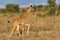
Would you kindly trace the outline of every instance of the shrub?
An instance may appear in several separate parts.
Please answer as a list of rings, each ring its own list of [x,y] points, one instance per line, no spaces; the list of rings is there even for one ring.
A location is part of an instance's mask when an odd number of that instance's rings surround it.
[[[7,12],[19,12],[19,5],[15,4],[7,4],[6,7]]]
[[[55,9],[54,8],[50,8],[48,15],[55,15]]]
[[[6,10],[4,9],[0,9],[0,13],[6,13]]]

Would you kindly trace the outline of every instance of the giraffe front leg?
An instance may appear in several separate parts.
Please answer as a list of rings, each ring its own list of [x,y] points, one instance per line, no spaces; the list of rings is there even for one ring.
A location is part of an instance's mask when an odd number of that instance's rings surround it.
[[[10,33],[9,38],[12,36],[14,29],[15,31],[16,26],[15,25]]]

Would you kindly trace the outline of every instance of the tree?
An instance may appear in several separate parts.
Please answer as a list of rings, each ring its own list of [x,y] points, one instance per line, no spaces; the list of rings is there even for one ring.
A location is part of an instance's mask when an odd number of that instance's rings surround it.
[[[55,10],[56,7],[56,0],[48,0],[49,12],[50,16],[52,13],[54,16],[56,9]]]
[[[47,5],[45,5],[44,8],[46,10],[48,10],[49,6]]]
[[[49,7],[55,7],[56,5],[56,0],[48,0],[48,3]]]
[[[6,10],[2,8],[0,8],[0,12],[2,13],[6,13]]]
[[[58,6],[58,10],[60,10],[60,3]]]
[[[36,11],[37,10],[36,5],[33,5],[33,11]]]
[[[57,9],[58,16],[60,13],[60,4],[58,4]]]
[[[39,11],[42,10],[43,6],[44,5],[38,5],[37,7]]]
[[[19,5],[15,4],[7,4],[6,6],[6,10],[9,12],[19,12]]]

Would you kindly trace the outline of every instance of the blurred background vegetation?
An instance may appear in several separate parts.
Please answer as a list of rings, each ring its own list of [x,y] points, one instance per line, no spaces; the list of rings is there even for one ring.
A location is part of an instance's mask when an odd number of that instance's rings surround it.
[[[32,11],[30,12],[38,12],[37,14],[38,16],[42,16],[51,15],[49,16],[54,15],[59,15],[60,13],[60,4],[56,4],[56,0],[47,0],[47,5],[33,5]],[[25,8],[20,8],[18,4],[7,4],[5,8],[0,8],[0,13],[18,13],[23,12],[27,9]]]

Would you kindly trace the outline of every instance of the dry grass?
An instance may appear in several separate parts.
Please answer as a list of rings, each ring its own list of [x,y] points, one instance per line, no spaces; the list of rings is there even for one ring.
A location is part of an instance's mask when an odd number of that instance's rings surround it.
[[[32,24],[29,35],[25,35],[27,34],[25,32],[23,36],[19,36],[15,34],[13,34],[11,38],[8,37],[10,32],[12,28],[12,24],[13,20],[17,18],[17,16],[18,18],[20,14],[0,14],[0,40],[60,40],[60,16],[49,16],[43,17],[39,17],[35,15],[33,15],[31,14],[33,13],[29,14],[27,18],[31,23]],[[10,21],[10,23],[7,22]]]

